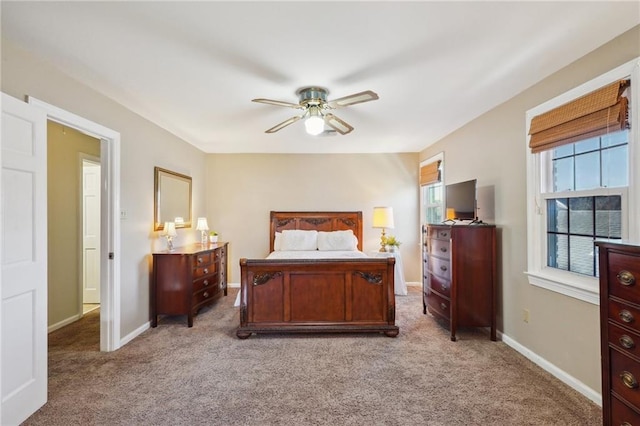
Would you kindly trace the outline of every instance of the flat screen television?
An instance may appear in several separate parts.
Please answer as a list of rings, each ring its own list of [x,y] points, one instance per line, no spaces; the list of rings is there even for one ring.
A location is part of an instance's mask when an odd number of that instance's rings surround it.
[[[476,185],[476,179],[451,184],[445,186],[445,192],[446,220],[477,220]]]

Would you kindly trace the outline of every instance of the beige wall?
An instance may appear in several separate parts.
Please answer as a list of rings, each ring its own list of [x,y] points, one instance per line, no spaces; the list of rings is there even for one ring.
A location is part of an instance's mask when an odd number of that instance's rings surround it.
[[[262,258],[269,253],[269,211],[274,210],[298,210],[305,211],[326,210],[363,211],[363,250],[367,252],[379,250],[380,230],[371,228],[373,206],[392,206],[394,210],[395,229],[387,231],[402,242],[400,249],[405,270],[405,278],[409,281],[420,281],[421,272],[420,263],[418,209],[418,153],[404,153],[400,154],[337,154],[333,155],[315,154],[210,154],[207,159],[207,209],[210,228],[219,231],[221,240],[230,242],[229,255],[230,282],[239,282],[239,258]]]
[[[154,165],[185,174],[193,177],[193,202],[194,216],[205,211],[205,154],[194,147],[88,87],[83,85],[41,60],[2,39],[2,62],[1,91],[22,100],[29,95],[121,133],[121,191],[120,198],[121,208],[127,212],[127,218],[121,221],[121,253],[114,253],[121,259],[121,334],[123,338],[149,321],[149,294],[150,254],[154,249],[164,247],[164,243],[153,230]],[[194,241],[196,236],[193,230],[178,230],[177,243],[182,244]]]
[[[640,26],[631,30],[453,133],[420,153],[421,160],[442,151],[445,159],[445,183],[474,178],[478,178],[478,185],[493,187],[495,202],[495,221],[500,231],[500,286],[499,327],[506,335],[584,383],[595,391],[600,392],[599,314],[598,306],[529,285],[524,272],[527,268],[526,172],[525,111],[554,97],[640,55]],[[522,319],[523,309],[530,309],[530,323],[525,323]]]
[[[54,122],[48,122],[47,130],[48,184],[47,190],[48,204],[48,325],[54,325],[80,314],[80,271],[81,265],[80,246],[80,224],[82,219],[80,215],[81,183],[82,170],[79,154],[83,153],[96,157],[100,157],[100,141]]]

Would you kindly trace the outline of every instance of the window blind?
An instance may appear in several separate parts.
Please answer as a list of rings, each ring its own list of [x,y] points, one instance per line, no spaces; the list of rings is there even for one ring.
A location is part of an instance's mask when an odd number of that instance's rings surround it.
[[[630,84],[630,80],[619,80],[556,108],[534,117],[531,121],[529,134],[531,135],[529,146],[532,152],[536,153],[581,140],[606,134],[628,128],[628,100],[623,94],[625,90]]]
[[[439,168],[441,161],[437,161],[425,165],[420,168],[420,185],[424,186],[439,182],[441,181],[440,169]]]

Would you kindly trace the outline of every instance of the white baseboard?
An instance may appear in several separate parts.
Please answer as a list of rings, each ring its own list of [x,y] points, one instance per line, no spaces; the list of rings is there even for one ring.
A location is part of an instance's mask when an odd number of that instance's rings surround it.
[[[228,283],[227,286],[229,288],[240,288],[240,283]]]
[[[530,360],[561,381],[577,391],[598,405],[602,407],[602,394],[592,389],[577,379],[558,367],[519,343],[505,334],[500,333],[500,339],[506,344]]]
[[[78,314],[52,325],[48,327],[48,333],[50,333],[61,328],[74,322],[79,320],[82,316],[81,314]]]
[[[120,341],[120,348],[121,348],[128,343],[148,329],[150,328],[150,322],[146,322],[135,330],[130,333],[122,338]]]

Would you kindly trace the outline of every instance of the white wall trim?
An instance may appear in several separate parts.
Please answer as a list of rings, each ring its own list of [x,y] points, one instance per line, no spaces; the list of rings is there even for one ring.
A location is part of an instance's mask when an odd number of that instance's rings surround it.
[[[131,332],[122,338],[120,342],[121,346],[125,345],[131,341],[150,328],[150,322],[147,322]]]
[[[63,320],[58,322],[58,323],[48,326],[47,331],[47,333],[50,333],[70,324],[77,321],[82,318],[82,314],[77,314]]]
[[[79,131],[95,138],[101,140],[101,154],[103,190],[102,198],[101,229],[101,269],[100,351],[114,351],[122,345],[120,338],[121,309],[120,290],[120,263],[120,185],[120,133],[33,97],[27,96],[28,103],[45,111],[48,119]],[[114,259],[108,259],[109,253],[114,253]]]
[[[507,345],[518,352],[549,373],[564,383],[577,391],[601,407],[602,405],[602,394],[592,389],[577,379],[558,367],[505,334],[499,333],[499,338]]]

